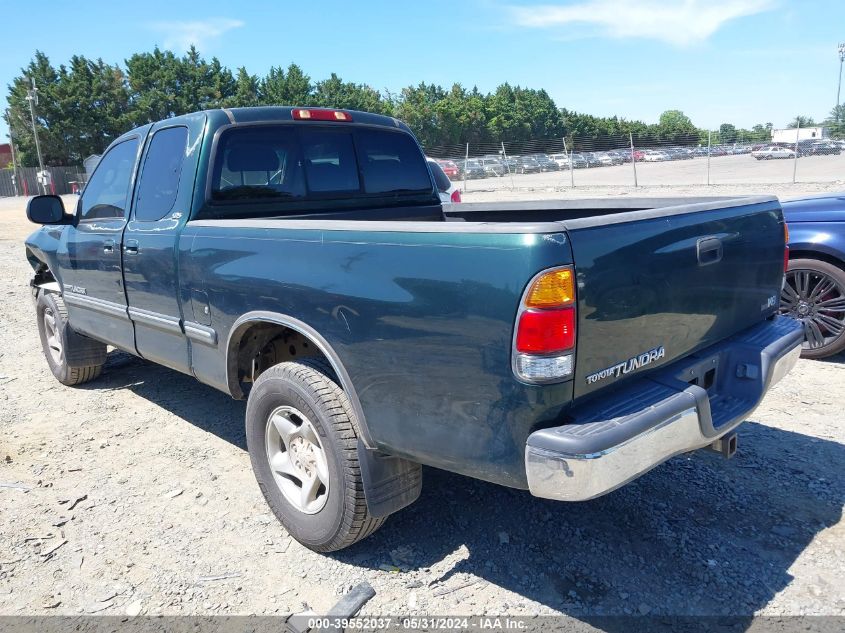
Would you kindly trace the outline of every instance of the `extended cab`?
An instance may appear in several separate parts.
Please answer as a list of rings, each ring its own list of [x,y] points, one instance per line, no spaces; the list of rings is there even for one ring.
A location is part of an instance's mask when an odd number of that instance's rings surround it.
[[[29,219],[45,225],[26,241],[43,350],[53,374],[65,385],[81,384],[99,375],[109,345],[189,375],[246,402],[247,445],[259,486],[276,515],[295,538],[319,552],[340,549],[366,536],[419,495],[423,464],[562,500],[583,501],[609,492],[677,454],[711,446],[729,455],[735,449],[735,429],[797,360],[803,335],[796,321],[776,314],[784,271],[785,239],[781,208],[776,198],[593,200],[442,205],[418,143],[403,122],[362,112],[279,107],[205,111],[145,126],[124,134],[107,149],[72,213],[54,196],[35,197],[28,205]]]

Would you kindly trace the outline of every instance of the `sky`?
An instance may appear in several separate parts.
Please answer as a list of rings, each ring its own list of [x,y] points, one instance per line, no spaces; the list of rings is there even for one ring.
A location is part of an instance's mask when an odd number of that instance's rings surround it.
[[[591,114],[655,122],[664,109],[681,109],[697,126],[715,129],[723,122],[745,127],[767,122],[782,128],[798,114],[824,119],[835,104],[840,65],[836,46],[845,39],[845,1],[837,0],[435,0],[411,3],[395,0],[294,2],[253,0],[248,3],[208,0],[201,3],[155,0],[136,3],[90,0],[82,4],[46,0],[40,3],[37,23],[26,2],[1,2],[0,110],[6,107],[7,86],[39,49],[58,67],[76,53],[121,65],[131,54],[159,47],[182,53],[193,42],[207,59],[216,56],[231,69],[242,66],[261,76],[271,67],[295,62],[316,81],[336,72],[341,78],[392,92],[423,82],[450,86],[455,82],[487,92],[504,82],[547,91],[559,107]],[[0,117],[0,138],[5,142],[8,130]]]

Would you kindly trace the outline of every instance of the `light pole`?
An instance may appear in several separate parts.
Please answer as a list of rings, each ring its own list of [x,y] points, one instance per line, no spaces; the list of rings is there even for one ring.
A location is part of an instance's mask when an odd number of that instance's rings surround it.
[[[35,112],[35,107],[38,101],[37,90],[34,78],[31,78],[31,82],[32,88],[27,91],[26,99],[29,103],[30,110],[33,129],[34,138],[39,166],[40,176],[38,180],[42,187],[43,193],[46,193],[46,186],[43,181],[44,168],[37,130]]]
[[[837,123],[839,122],[840,104],[840,99],[842,76],[842,72],[843,62],[845,62],[845,42],[839,44],[838,49],[838,53],[840,61],[839,78],[838,82],[837,97],[835,112],[836,113],[835,118]]]
[[[16,156],[12,131],[10,110],[6,109],[5,112],[5,119],[9,128],[8,133],[8,137],[10,142],[10,146],[12,159],[13,181],[15,196],[19,195],[17,175],[18,177]]]

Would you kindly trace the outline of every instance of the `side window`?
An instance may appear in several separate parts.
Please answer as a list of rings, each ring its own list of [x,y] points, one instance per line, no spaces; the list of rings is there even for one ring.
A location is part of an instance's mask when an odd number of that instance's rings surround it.
[[[103,219],[123,218],[128,204],[129,188],[137,154],[138,139],[130,139],[115,146],[103,156],[82,195],[80,221]]]
[[[172,210],[177,196],[181,171],[186,152],[188,131],[185,127],[165,128],[155,133],[148,149],[141,173],[135,215],[137,221],[158,221]]]

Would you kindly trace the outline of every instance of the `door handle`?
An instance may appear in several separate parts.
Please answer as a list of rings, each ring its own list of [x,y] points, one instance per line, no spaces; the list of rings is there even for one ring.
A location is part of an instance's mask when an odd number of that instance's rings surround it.
[[[697,256],[700,267],[716,263],[722,259],[723,253],[723,245],[720,239],[715,237],[699,239],[697,245]]]
[[[126,240],[124,244],[124,253],[131,255],[138,254],[139,250],[139,245],[137,240]]]
[[[114,249],[114,244],[115,244],[114,240],[109,239],[104,241],[103,246],[103,251],[105,254],[109,254],[113,253]]]

